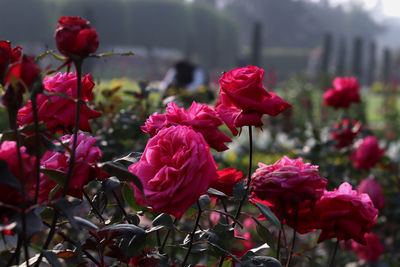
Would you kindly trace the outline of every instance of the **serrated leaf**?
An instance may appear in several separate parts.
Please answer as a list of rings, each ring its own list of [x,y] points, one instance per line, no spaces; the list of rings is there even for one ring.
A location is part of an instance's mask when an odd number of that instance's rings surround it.
[[[0,175],[1,179],[0,180],[0,184],[7,185],[16,189],[21,189],[21,185],[19,181],[11,172],[6,161],[2,159],[0,159]]]
[[[173,221],[169,214],[163,213],[159,215],[152,221],[152,225],[155,226],[163,226],[171,230],[174,228]]]
[[[265,205],[256,201],[253,198],[253,201],[256,205],[257,207],[265,218],[273,224],[280,229],[281,227],[280,221],[279,220],[271,210]]]

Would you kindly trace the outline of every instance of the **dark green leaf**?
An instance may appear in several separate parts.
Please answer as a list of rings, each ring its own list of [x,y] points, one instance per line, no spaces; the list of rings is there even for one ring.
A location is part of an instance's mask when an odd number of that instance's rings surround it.
[[[61,171],[52,169],[45,169],[41,168],[41,172],[47,176],[50,179],[62,187],[64,186],[67,176],[67,174]]]
[[[226,197],[228,196],[224,193],[220,191],[213,188],[209,188],[207,191],[208,194],[214,195],[222,197]]]
[[[264,217],[273,224],[280,229],[281,227],[280,221],[279,220],[271,210],[266,206],[261,203],[258,202],[253,199],[254,202]]]
[[[276,259],[272,257],[264,256],[257,256],[254,252],[250,251],[248,251],[241,259],[242,261],[242,265],[240,266],[247,267],[282,267],[281,263]]]
[[[48,200],[50,203],[56,193],[62,188],[58,183],[49,193]]]
[[[96,225],[89,221],[83,218],[77,216],[73,216],[74,220],[78,223],[79,226],[84,227],[95,229],[97,230],[98,228]]]
[[[117,176],[121,181],[124,181],[133,182],[138,189],[143,192],[143,187],[142,183],[138,177],[129,171],[126,167],[119,163],[109,161],[103,164],[103,170],[109,173],[109,174]]]
[[[130,165],[134,163],[137,163],[140,159],[142,155],[142,153],[136,152],[132,152],[127,155],[121,158],[114,160],[114,162],[123,163],[121,164],[126,163]]]
[[[102,214],[107,205],[108,201],[106,194],[101,190],[93,197],[92,202],[93,206],[95,207],[100,214]]]
[[[51,205],[56,209],[60,211],[69,221],[73,228],[78,229],[79,229],[79,226],[73,215],[75,209],[81,204],[81,200],[75,198],[69,199],[64,198],[60,198],[53,201],[52,201]]]
[[[135,211],[143,210],[147,210],[147,208],[136,204],[136,202],[134,194],[134,190],[132,186],[128,183],[123,183],[121,193],[122,191],[123,200],[124,198],[125,203]]]
[[[246,187],[245,183],[243,181],[235,184],[233,190],[233,195],[235,200],[239,200],[243,199],[246,195],[247,194]]]
[[[43,255],[47,260],[52,267],[61,267],[61,265],[56,254],[54,252],[50,251],[45,251],[44,250]]]
[[[58,152],[63,153],[65,151],[65,147],[61,144],[59,143],[55,143],[53,142],[45,136],[43,135],[41,135],[42,141],[46,149],[50,151]]]
[[[152,225],[155,226],[163,226],[171,230],[174,228],[173,221],[169,214],[163,213],[159,215],[152,221]]]
[[[117,191],[120,189],[120,182],[117,177],[113,176],[108,178],[103,181],[102,182],[103,187],[106,193],[110,193],[114,191],[116,192]]]
[[[263,241],[269,245],[272,250],[275,250],[275,239],[268,229],[260,222],[254,217],[251,218],[256,222],[256,228],[257,232]]]
[[[2,184],[7,185],[16,189],[21,189],[21,185],[19,181],[11,172],[8,166],[6,161],[2,159],[0,159],[0,175],[1,179],[0,180],[0,184]]]
[[[26,237],[29,239],[35,234],[40,231],[42,231],[43,227],[42,219],[40,215],[40,213],[42,209],[42,207],[37,207],[37,208],[30,210],[26,215]],[[20,234],[22,233],[22,221],[21,214],[18,214],[17,217],[16,221],[18,222],[16,227],[15,228],[16,232]]]
[[[207,207],[211,202],[211,200],[209,196],[207,195],[201,195],[198,201],[201,209],[203,209]]]

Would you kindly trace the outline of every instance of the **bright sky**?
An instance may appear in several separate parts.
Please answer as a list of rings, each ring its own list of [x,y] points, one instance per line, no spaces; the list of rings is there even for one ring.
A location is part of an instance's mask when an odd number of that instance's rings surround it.
[[[362,3],[368,10],[372,11],[376,10],[377,6],[377,5],[380,1],[380,7],[383,14],[383,15],[388,16],[393,16],[400,17],[400,0],[330,0],[328,1],[332,4],[347,4],[353,2],[358,3]],[[310,0],[316,2],[320,1],[322,0]]]

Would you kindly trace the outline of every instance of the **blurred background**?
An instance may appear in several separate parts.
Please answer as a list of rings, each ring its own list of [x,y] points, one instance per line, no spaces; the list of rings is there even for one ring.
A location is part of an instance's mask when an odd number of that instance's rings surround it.
[[[365,86],[377,80],[391,80],[400,75],[400,37],[397,33],[400,29],[400,0],[253,0],[249,1],[235,0],[57,0],[32,0],[28,1],[0,0],[0,36],[24,47],[25,51],[36,56],[48,48],[55,49],[55,43],[52,37],[59,16],[78,15],[89,20],[99,33],[100,39],[100,51],[110,51],[121,52],[132,51],[136,55],[129,57],[115,57],[98,60],[86,65],[86,70],[104,78],[126,77],[133,79],[161,80],[174,61],[188,59],[207,70],[211,81],[216,81],[220,72],[239,66],[250,64],[256,64],[271,72],[278,81],[285,80],[294,74],[306,74],[313,80],[322,72],[337,75],[356,75]]]

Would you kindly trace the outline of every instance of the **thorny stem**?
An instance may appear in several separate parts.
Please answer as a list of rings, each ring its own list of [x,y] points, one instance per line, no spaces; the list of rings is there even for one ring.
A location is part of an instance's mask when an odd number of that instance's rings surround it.
[[[185,265],[187,261],[191,251],[195,234],[197,227],[198,227],[201,215],[202,212],[201,207],[198,201],[197,200],[198,214],[196,220],[195,225],[192,231],[190,238],[189,246],[183,262],[182,265],[182,267],[185,267]]]

